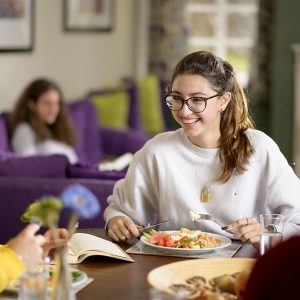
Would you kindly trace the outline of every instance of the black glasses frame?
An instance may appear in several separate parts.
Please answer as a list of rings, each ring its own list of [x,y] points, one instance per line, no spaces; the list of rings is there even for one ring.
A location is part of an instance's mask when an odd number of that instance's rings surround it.
[[[207,100],[214,98],[221,95],[220,93],[217,94],[210,97],[207,97],[193,96],[185,100],[180,96],[175,95],[177,96],[176,97],[180,98],[182,104],[180,108],[178,109],[173,109],[171,103],[168,102],[167,99],[169,96],[176,96],[170,93],[169,93],[165,95],[164,98],[166,102],[166,105],[173,111],[179,111],[184,107],[182,106],[186,103],[187,106],[192,112],[199,113],[203,112],[206,109],[207,105]],[[189,104],[189,100],[194,99],[196,98],[200,100],[198,101],[202,101],[205,103],[204,108],[204,109],[200,111],[196,111],[191,108]]]

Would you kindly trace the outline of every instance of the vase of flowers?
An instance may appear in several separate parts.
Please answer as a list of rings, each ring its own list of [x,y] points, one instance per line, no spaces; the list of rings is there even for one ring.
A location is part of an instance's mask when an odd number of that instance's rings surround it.
[[[60,197],[50,196],[44,196],[37,200],[29,206],[22,216],[22,220],[28,222],[37,222],[49,228],[55,241],[59,241],[59,237],[57,231],[61,211],[65,209],[70,212],[70,216],[68,224],[68,238],[69,240],[77,228],[79,219],[87,219],[94,218],[100,211],[100,205],[95,195],[82,185],[76,184],[68,187],[63,191]],[[60,248],[58,243],[54,255],[54,260],[55,264],[53,274],[51,300],[59,300],[63,299],[68,300],[74,299],[74,295],[71,288],[71,274],[69,265],[66,259],[66,253],[64,248]]]

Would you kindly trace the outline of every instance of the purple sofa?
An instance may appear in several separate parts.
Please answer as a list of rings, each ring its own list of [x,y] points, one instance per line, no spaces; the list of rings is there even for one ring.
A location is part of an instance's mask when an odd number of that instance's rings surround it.
[[[104,227],[104,221],[102,215],[103,211],[106,206],[106,199],[111,194],[116,180],[124,177],[127,171],[115,172],[100,172],[94,165],[107,156],[117,156],[127,152],[134,152],[141,148],[148,139],[142,132],[134,130],[121,131],[100,126],[92,104],[88,99],[68,104],[71,116],[75,124],[79,140],[75,148],[80,160],[79,164],[73,165],[69,164],[66,157],[62,155],[19,157],[12,152],[7,134],[7,114],[0,115],[0,193],[1,197],[0,216],[0,243],[5,242],[23,228],[25,224],[20,221],[21,215],[29,204],[41,196],[49,194],[58,196],[64,188],[73,183],[81,183],[95,193],[101,205],[101,215],[94,219],[80,222],[79,228],[98,227]],[[62,216],[62,225],[66,224],[66,217]]]

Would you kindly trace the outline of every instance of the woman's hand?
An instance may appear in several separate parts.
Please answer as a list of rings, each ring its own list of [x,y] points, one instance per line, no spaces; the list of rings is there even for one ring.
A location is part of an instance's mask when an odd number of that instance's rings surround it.
[[[238,220],[231,224],[227,226],[226,231],[232,233],[234,237],[239,239],[243,242],[251,243],[255,248],[259,248],[260,237],[261,229],[259,222],[254,218],[244,218]]]
[[[50,230],[46,231],[44,235],[45,239],[45,243],[42,245],[43,251],[43,256],[45,257],[50,256],[48,257],[53,258],[54,252],[56,248],[67,247],[69,236],[67,229],[63,228],[60,228],[56,230],[58,240],[55,240],[55,236],[54,238]]]
[[[129,217],[123,216],[117,216],[110,219],[107,226],[108,230],[107,232],[109,237],[115,241],[119,242],[122,241],[129,240],[139,236],[139,231],[136,225]]]
[[[15,237],[8,241],[7,246],[15,252],[23,261],[27,270],[31,270],[35,268],[38,264],[42,262],[43,254],[43,250],[42,246],[45,242],[45,237],[42,235],[36,235],[37,231],[39,230],[40,226],[36,224],[29,224]]]

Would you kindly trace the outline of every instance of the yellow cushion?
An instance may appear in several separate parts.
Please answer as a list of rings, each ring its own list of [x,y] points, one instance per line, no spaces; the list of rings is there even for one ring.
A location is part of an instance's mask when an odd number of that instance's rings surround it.
[[[138,86],[139,104],[140,114],[142,122],[145,132],[150,134],[154,134],[165,130],[165,126],[164,124],[162,111],[160,89],[160,83],[158,77],[154,75],[150,75],[145,78],[138,81]]]
[[[120,129],[124,129],[128,128],[128,121],[129,107],[130,101],[128,93],[125,91],[116,89],[104,95],[98,95],[92,96],[92,101],[96,109],[100,124],[110,127]]]

